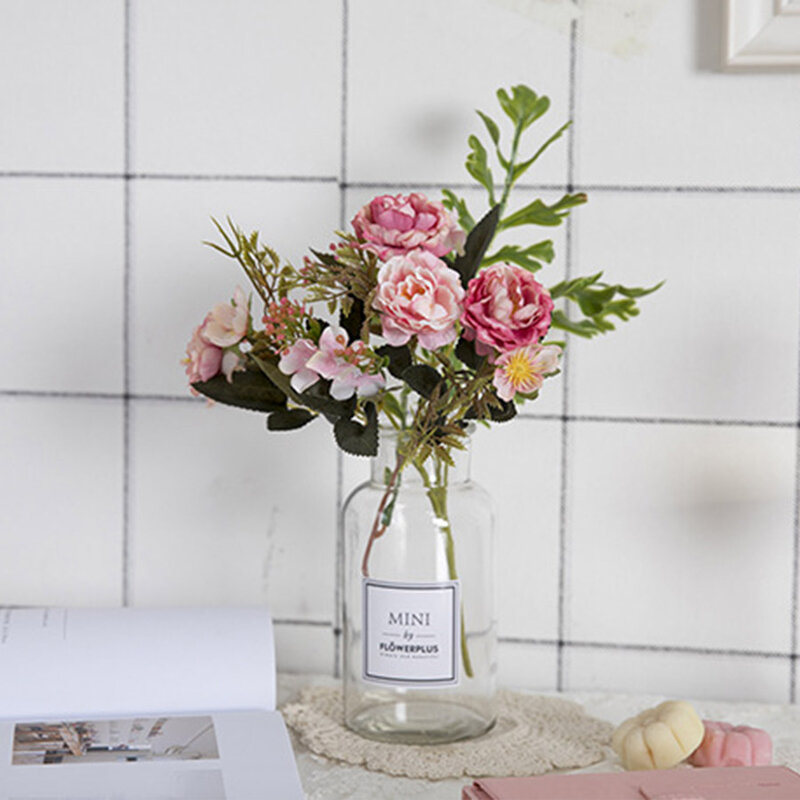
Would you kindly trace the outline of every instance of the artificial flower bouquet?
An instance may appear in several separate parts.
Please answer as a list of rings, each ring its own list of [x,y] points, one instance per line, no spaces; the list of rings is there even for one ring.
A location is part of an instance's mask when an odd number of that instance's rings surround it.
[[[602,272],[566,280],[547,287],[537,277],[542,266],[554,260],[553,241],[544,238],[525,245],[495,242],[508,230],[560,226],[571,209],[587,201],[584,193],[568,193],[550,205],[537,198],[510,210],[511,189],[570,125],[562,125],[524,160],[520,157],[523,134],[548,111],[549,99],[522,85],[496,92],[499,103],[512,128],[508,147],[501,140],[501,125],[486,113],[478,112],[490,141],[487,148],[477,136],[469,136],[466,169],[486,191],[488,211],[477,220],[464,198],[445,188],[440,202],[417,192],[376,197],[354,215],[351,230],[337,232],[335,241],[324,249],[312,249],[300,267],[293,267],[260,241],[259,236],[215,221],[223,242],[210,245],[242,266],[257,296],[258,312],[246,292],[237,287],[231,301],[216,305],[192,335],[184,362],[192,390],[219,402],[265,413],[269,431],[296,429],[321,416],[330,423],[338,446],[359,457],[377,454],[380,421],[401,431],[396,468],[386,479],[387,498],[393,493],[404,469],[410,465],[428,478],[438,473],[429,466],[452,463],[451,448],[461,448],[471,422],[494,424],[514,418],[518,405],[536,398],[545,378],[557,374],[564,342],[557,339],[561,331],[588,337],[614,329],[613,318],[626,320],[638,313],[636,300],[659,287],[629,288],[604,281]],[[496,184],[489,152],[500,167],[501,180]]]

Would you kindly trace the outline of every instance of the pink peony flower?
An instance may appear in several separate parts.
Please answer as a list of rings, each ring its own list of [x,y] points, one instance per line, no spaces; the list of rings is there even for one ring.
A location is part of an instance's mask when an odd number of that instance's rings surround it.
[[[461,322],[464,327],[465,338],[476,341],[476,351],[482,355],[490,355],[494,349],[502,353],[535,343],[545,335],[550,325],[553,303],[547,290],[535,280],[532,274],[520,267],[504,263],[499,263],[481,270],[468,284]]]
[[[207,319],[207,323],[204,334],[208,341],[220,347],[228,347],[238,343],[247,333],[249,318],[249,305],[243,290],[237,285],[232,302],[226,303],[220,303],[214,306]]]
[[[319,374],[307,366],[308,362],[317,351],[316,345],[310,339],[299,339],[285,350],[277,366],[282,373],[292,376],[290,384],[295,391],[301,393],[319,380]]]
[[[423,249],[440,258],[454,249],[459,251],[463,248],[466,236],[443,205],[416,192],[406,197],[399,194],[395,196],[385,195],[377,197],[361,209],[351,221],[357,236],[366,241],[364,247],[373,251],[382,259],[403,254],[415,249]]]
[[[385,384],[384,376],[379,373],[375,374],[364,371],[364,367],[368,367],[364,360],[366,345],[360,340],[356,340],[352,345],[348,345],[348,333],[340,326],[330,326],[325,329],[320,337],[318,351],[307,361],[307,366],[324,378],[331,380],[330,394],[334,399],[344,400],[356,393],[360,396],[371,396],[378,392]]]
[[[186,357],[183,361],[190,384],[200,381],[207,381],[219,373],[221,368],[223,357],[223,352],[221,348],[209,342],[205,337],[204,332],[210,318],[210,314],[199,327],[195,329],[186,350]]]
[[[516,393],[531,394],[539,390],[546,376],[556,371],[561,353],[561,348],[555,345],[545,345],[533,344],[522,348],[504,353],[495,360],[496,368],[493,379],[493,384],[496,388],[498,397],[505,401],[511,401]]]
[[[464,296],[458,273],[429,252],[418,250],[407,254],[391,257],[379,270],[376,294],[372,305],[381,313],[382,334],[390,345],[397,346],[407,343],[413,335],[417,336],[420,344],[427,349],[433,350],[453,341],[457,336],[455,325],[462,310],[461,303]]]

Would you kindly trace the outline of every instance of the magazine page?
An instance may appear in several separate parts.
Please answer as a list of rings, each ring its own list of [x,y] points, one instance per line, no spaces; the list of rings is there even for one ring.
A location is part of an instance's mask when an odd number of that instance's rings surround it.
[[[266,608],[76,609],[40,608],[0,608],[0,717],[13,720],[88,715],[105,717],[217,710],[275,709],[275,661],[271,618]]]
[[[259,798],[304,799],[284,722],[278,712],[253,711],[205,714],[93,718],[86,716],[71,720],[58,719],[0,722],[0,800],[200,800],[255,800]]]

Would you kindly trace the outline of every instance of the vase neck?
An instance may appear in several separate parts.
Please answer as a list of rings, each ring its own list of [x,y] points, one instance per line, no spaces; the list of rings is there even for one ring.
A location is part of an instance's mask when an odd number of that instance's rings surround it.
[[[450,465],[432,455],[423,464],[406,463],[402,465],[402,480],[405,485],[419,484],[422,488],[427,482],[434,486],[445,485],[449,486],[470,481],[471,438],[468,434],[462,440],[465,449],[450,448],[450,455],[454,463]],[[398,445],[403,434],[392,429],[388,430],[383,429],[380,433],[380,442],[378,454],[371,461],[371,482],[381,485],[387,485],[392,474],[398,467]]]

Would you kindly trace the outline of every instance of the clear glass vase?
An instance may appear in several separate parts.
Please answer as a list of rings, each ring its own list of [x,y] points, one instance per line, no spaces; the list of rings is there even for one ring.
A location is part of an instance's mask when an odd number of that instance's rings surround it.
[[[442,743],[475,737],[489,730],[495,722],[496,632],[494,597],[493,519],[489,495],[469,477],[470,449],[450,451],[456,466],[450,466],[432,456],[422,466],[397,460],[398,432],[382,430],[380,451],[371,464],[371,479],[349,495],[344,507],[344,709],[346,726],[367,738],[402,743]]]

